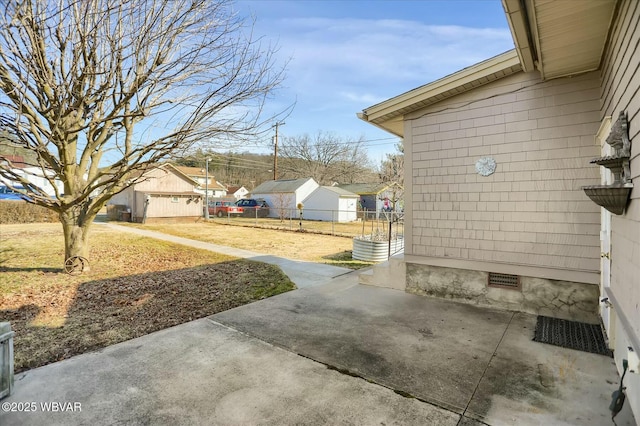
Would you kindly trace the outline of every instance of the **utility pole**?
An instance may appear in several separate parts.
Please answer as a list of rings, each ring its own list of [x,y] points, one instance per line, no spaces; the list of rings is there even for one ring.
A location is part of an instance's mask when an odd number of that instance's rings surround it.
[[[277,180],[277,160],[278,138],[278,132],[279,126],[283,125],[286,123],[284,122],[276,122],[276,124],[271,127],[275,127],[274,148],[274,157],[273,176],[273,180]]]

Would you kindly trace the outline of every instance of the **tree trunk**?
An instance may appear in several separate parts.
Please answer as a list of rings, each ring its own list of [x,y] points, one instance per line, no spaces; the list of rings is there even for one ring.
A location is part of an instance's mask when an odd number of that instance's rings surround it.
[[[65,247],[65,256],[64,261],[70,258],[78,256],[88,259],[89,249],[89,244],[88,239],[90,226],[94,218],[89,216],[82,210],[80,206],[75,206],[60,213],[60,218],[63,228]],[[87,263],[84,267],[83,271],[89,271],[89,264]]]

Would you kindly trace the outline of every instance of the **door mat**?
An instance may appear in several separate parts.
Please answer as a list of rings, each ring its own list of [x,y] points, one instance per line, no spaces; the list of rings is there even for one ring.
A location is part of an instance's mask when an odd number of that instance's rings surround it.
[[[612,357],[612,352],[607,346],[600,325],[583,323],[560,319],[542,316],[538,316],[534,337],[534,341],[577,350],[604,355]]]

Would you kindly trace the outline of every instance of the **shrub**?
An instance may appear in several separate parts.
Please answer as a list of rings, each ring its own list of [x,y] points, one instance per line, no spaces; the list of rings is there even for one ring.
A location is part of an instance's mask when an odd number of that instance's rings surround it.
[[[43,207],[18,200],[0,200],[0,224],[34,223],[45,222],[58,222],[59,219],[56,213]]]

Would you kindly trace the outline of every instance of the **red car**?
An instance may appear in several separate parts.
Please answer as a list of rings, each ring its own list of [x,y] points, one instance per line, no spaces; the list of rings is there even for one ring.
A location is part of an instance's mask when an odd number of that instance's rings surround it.
[[[215,215],[219,217],[223,217],[234,214],[243,214],[244,209],[235,205],[232,201],[226,201],[209,201],[209,215]]]

